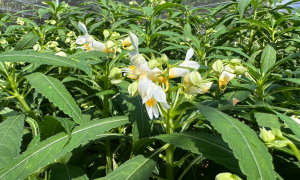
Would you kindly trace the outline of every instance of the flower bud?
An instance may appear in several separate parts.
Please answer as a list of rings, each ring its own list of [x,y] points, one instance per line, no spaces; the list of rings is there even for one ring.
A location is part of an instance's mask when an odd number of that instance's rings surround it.
[[[245,68],[242,66],[236,66],[234,67],[235,71],[235,74],[238,75],[243,75],[246,71],[247,73],[247,68]]]
[[[107,38],[109,37],[110,33],[108,30],[104,30],[103,33],[104,37]]]
[[[133,45],[129,46],[126,48],[129,52],[130,51],[134,50],[134,49]]]
[[[39,44],[35,44],[33,47],[34,50],[38,52],[39,51],[41,50],[41,46]]]
[[[161,59],[162,64],[167,64],[168,62],[168,58],[166,54],[162,54]]]
[[[259,135],[262,141],[266,143],[271,142],[275,140],[275,138],[274,134],[272,134],[271,130],[267,131],[264,127],[260,129],[260,135]]]
[[[237,59],[233,59],[229,62],[234,66],[237,65],[241,63],[241,60]]]
[[[138,93],[138,81],[137,81],[133,82],[133,83],[129,85],[128,90],[129,94],[134,97],[138,95],[139,91]]]
[[[223,64],[221,60],[218,60],[214,62],[212,66],[213,70],[216,74],[221,74],[219,73],[223,72],[224,69]]]
[[[198,71],[194,71],[188,74],[184,77],[184,81],[183,83],[185,87],[185,84],[192,86],[198,87],[201,88],[202,80],[202,78],[199,72]]]
[[[110,72],[109,77],[113,78],[117,78],[121,76],[122,78],[122,70],[116,67],[114,67]]]
[[[120,37],[120,34],[116,32],[113,32],[111,36],[112,39],[115,39]]]
[[[160,2],[160,5],[162,5],[166,3],[164,0]]]
[[[234,174],[233,174],[226,172],[227,173],[222,173],[218,174],[215,178],[215,180],[242,180],[240,177]]]
[[[110,41],[108,41],[105,43],[107,48],[110,49],[116,44],[114,42],[109,40]]]
[[[152,69],[156,67],[159,67],[161,65],[157,60],[153,59],[152,61],[151,59],[148,63],[149,68]]]
[[[229,64],[227,65],[226,65],[224,69],[225,69],[225,71],[229,72],[234,74],[235,73],[234,66],[233,66]]]
[[[278,137],[282,137],[283,136],[280,130],[281,129],[274,128],[273,127],[271,131],[272,133],[272,134]]]
[[[1,46],[3,44],[7,44],[9,43],[5,40],[7,39],[1,39],[0,42]]]
[[[49,20],[49,22],[51,25],[55,25],[56,23],[56,21],[54,20]]]
[[[69,43],[71,41],[70,38],[66,38],[65,43]]]
[[[59,52],[54,55],[65,57],[67,57],[66,53],[62,52],[62,51]]]

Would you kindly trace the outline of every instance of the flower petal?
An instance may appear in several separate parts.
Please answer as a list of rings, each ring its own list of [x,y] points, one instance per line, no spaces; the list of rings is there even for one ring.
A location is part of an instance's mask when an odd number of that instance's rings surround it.
[[[138,43],[139,45],[138,41],[138,37],[134,34],[130,32],[129,31],[130,36],[129,34],[130,40],[135,49],[137,55],[138,53],[139,55],[138,48]]]
[[[75,43],[79,45],[85,44],[86,42],[86,38],[84,36],[80,36],[80,37],[76,39]]]
[[[105,44],[94,40],[91,44],[93,49],[96,51],[105,52],[105,54],[108,50],[108,49],[105,45]]]
[[[193,57],[194,51],[191,47],[187,52],[186,56],[185,61],[189,61],[187,60],[191,59],[192,55]]]
[[[88,32],[86,27],[83,23],[79,22],[78,21],[78,26],[81,31],[85,34],[89,33]]]
[[[152,120],[153,119],[153,115],[152,106],[147,106],[149,105],[145,104],[149,118]]]

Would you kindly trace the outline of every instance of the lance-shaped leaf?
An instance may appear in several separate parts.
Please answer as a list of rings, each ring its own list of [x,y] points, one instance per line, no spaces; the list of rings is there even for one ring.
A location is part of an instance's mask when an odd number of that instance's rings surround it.
[[[241,18],[242,18],[246,7],[250,4],[251,0],[240,0],[238,3],[238,10]]]
[[[12,160],[18,156],[20,152],[20,148],[23,134],[23,129],[25,116],[24,114],[20,114],[20,115],[10,117],[2,122],[0,125],[0,169],[4,168],[7,164],[9,164]]]
[[[103,180],[110,180],[114,179],[123,180],[148,180],[152,173],[156,165],[159,153],[160,153],[160,149],[157,150],[146,155],[139,155],[127,161],[119,167],[114,171],[106,176]]]
[[[33,33],[29,33],[24,35],[23,35],[22,39],[19,41],[15,48],[15,50],[22,50],[24,48],[28,47],[32,47],[40,38],[40,37]]]
[[[289,117],[285,115],[280,113],[276,113],[279,118],[286,123],[296,136],[298,138],[300,138],[300,124],[296,122],[296,121]]]
[[[88,180],[88,178],[84,171],[80,168],[69,164],[57,164],[53,166],[51,166],[50,179],[51,180],[60,180],[58,179],[65,180],[71,180],[75,178],[79,180]]]
[[[262,53],[261,60],[261,74],[265,74],[275,63],[276,59],[276,51],[273,44],[268,44],[264,49]]]
[[[155,137],[165,142],[172,144],[177,147],[190,151],[197,154],[201,154],[205,157],[225,166],[226,167],[231,170],[236,174],[241,174],[237,160],[234,156],[232,151],[224,141],[220,137],[210,134],[198,132],[182,132],[184,133],[164,134]]]
[[[235,156],[239,161],[239,165],[241,170],[244,174],[248,176],[247,179],[252,180],[262,179],[267,180],[271,180],[276,179],[276,176],[272,162],[272,157],[269,153],[267,148],[258,138],[257,134],[245,124],[232,117],[225,114],[216,109],[201,105],[202,104],[194,104],[207,119],[215,127],[217,131],[221,133],[224,141],[228,143],[229,147],[232,149]]]
[[[43,119],[41,126],[41,139],[43,140],[48,138],[63,131],[64,131],[64,129],[60,122],[54,118],[50,116],[45,116]]]
[[[40,93],[47,98],[62,111],[72,117],[76,123],[81,124],[85,122],[83,118],[83,116],[80,109],[73,98],[63,85],[58,79],[51,77],[45,75],[41,73],[34,73],[27,76],[26,77],[30,83],[32,87],[33,87],[37,90],[36,91]]]
[[[70,58],[58,56],[53,53],[41,53],[30,51],[8,51],[10,52],[6,52],[0,53],[0,61],[3,62],[22,62],[35,63],[51,65],[56,66],[61,66],[66,67],[77,68],[87,72],[90,70],[85,66],[81,66],[75,61]]]
[[[125,124],[129,122],[127,117],[114,117],[110,118],[91,121],[83,125],[77,126],[72,132],[71,139],[68,143],[69,136],[65,133],[60,133],[49,138],[35,145],[26,151],[15,159],[11,161],[11,163],[6,166],[0,172],[0,179],[2,180],[23,179],[37,171],[39,168],[43,168],[48,164],[54,162],[54,160],[69,152],[80,145],[89,141],[90,140],[97,139],[97,136],[113,128],[115,128]],[[65,145],[68,142],[66,146]]]

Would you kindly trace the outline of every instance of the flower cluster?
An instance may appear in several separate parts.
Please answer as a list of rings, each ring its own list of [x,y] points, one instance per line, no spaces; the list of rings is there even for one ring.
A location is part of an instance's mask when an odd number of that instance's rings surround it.
[[[213,83],[203,79],[197,70],[201,67],[197,62],[190,60],[194,54],[194,50],[192,48],[187,51],[186,57],[184,61],[176,66],[169,69],[167,74],[167,70],[163,70],[161,64],[168,64],[168,60],[167,56],[163,54],[160,58],[152,58],[148,63],[145,59],[143,55],[139,53],[138,46],[138,37],[134,34],[130,33],[129,37],[123,41],[123,47],[127,49],[132,46],[133,46],[134,51],[128,53],[131,61],[133,65],[129,67],[122,69],[126,74],[128,78],[137,80],[131,84],[128,89],[129,93],[133,96],[140,94],[146,107],[150,119],[153,119],[153,114],[156,119],[159,115],[159,108],[167,109],[171,107],[167,102],[165,93],[169,88],[169,83],[168,79],[183,77],[184,78],[182,87],[184,88],[182,92],[186,95],[190,95],[194,96],[198,94],[205,94],[210,88]]]
[[[167,102],[165,93],[163,89],[160,85],[156,84],[156,80],[159,83],[165,84],[166,88],[165,91],[168,91],[169,85],[166,77],[163,77],[164,74],[163,71],[156,67],[152,69],[149,68],[148,63],[145,59],[142,54],[139,54],[138,45],[138,39],[136,35],[130,33],[129,40],[130,38],[130,43],[134,47],[135,51],[129,53],[130,60],[134,64],[129,67],[122,70],[127,74],[127,76],[132,79],[136,79],[136,81],[129,86],[128,90],[130,94],[134,96],[138,94],[142,95],[143,102],[146,106],[147,111],[150,119],[153,119],[153,114],[157,119],[159,115],[158,102],[162,108],[169,109],[170,107]]]
[[[220,91],[224,91],[226,88],[228,83],[238,75],[242,75],[243,74],[248,70],[241,65],[241,61],[237,59],[233,59],[229,62],[226,61],[228,60],[223,61],[219,60],[215,61],[212,66],[214,72],[216,76],[219,74],[220,74],[219,79],[219,87]],[[224,64],[225,62],[225,66]]]

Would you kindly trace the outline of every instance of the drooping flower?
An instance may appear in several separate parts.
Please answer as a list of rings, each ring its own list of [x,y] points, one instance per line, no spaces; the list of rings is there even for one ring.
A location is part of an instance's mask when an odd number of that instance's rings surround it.
[[[213,82],[209,82],[205,83],[202,83],[200,88],[195,86],[190,86],[184,90],[184,94],[185,92],[186,94],[196,96],[198,94],[203,94],[209,91],[211,87],[212,83]]]
[[[194,53],[194,51],[191,47],[187,52],[186,57],[183,63],[182,63],[177,66],[183,67],[183,68],[177,68],[179,67],[171,68],[169,71],[169,78],[183,77],[190,73],[190,70],[186,68],[193,68],[193,69],[197,70],[201,67],[200,66],[197,62],[193,61],[190,60]]]
[[[219,79],[219,87],[220,91],[224,91],[226,89],[227,85],[229,82],[230,81],[236,77],[236,75],[226,71],[223,71],[220,76]],[[224,87],[224,88],[221,87],[225,86]]]

